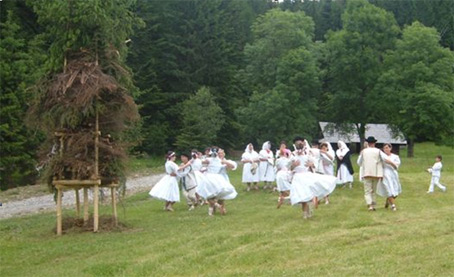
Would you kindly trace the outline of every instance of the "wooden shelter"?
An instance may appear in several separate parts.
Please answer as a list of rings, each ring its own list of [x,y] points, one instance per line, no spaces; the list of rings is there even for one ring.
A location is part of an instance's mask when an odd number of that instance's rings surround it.
[[[352,132],[342,132],[334,128],[334,123],[326,122],[319,122],[319,126],[321,131],[321,137],[320,142],[324,141],[331,143],[334,149],[337,149],[337,142],[341,140],[350,145],[350,147],[355,149],[358,154],[361,149],[360,139],[356,131],[356,128],[353,123],[350,129]],[[388,124],[367,124],[366,126],[365,137],[374,136],[377,140],[377,147],[381,148],[384,143],[390,143],[393,147],[393,152],[397,154],[399,153],[400,147],[406,146],[407,143],[403,136],[400,132],[394,133]]]

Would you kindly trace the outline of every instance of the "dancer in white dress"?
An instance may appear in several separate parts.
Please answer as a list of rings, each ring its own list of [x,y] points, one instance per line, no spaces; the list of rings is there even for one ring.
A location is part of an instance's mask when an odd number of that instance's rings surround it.
[[[343,185],[348,184],[349,188],[352,188],[353,176],[354,173],[350,158],[351,152],[350,154],[350,150],[347,146],[344,141],[338,141],[338,149],[336,150],[337,164],[337,172],[338,184]]]
[[[237,194],[235,188],[220,174],[223,167],[225,167],[221,160],[218,156],[218,148],[213,147],[210,152],[208,157],[202,162],[207,164],[207,169],[205,173],[205,179],[200,186],[197,186],[197,193],[209,202],[209,209],[208,213],[210,216],[214,215],[215,209],[216,204],[218,200],[222,200],[231,199],[235,198]]]
[[[165,201],[165,205],[164,209],[167,211],[174,211],[173,206],[175,202],[180,202],[180,194],[178,186],[177,173],[179,169],[178,165],[174,162],[176,157],[174,151],[169,151],[166,156],[166,160],[167,160],[165,165],[166,175],[157,182],[149,192],[149,195],[154,198]]]
[[[319,167],[319,172],[325,175],[332,176],[334,176],[334,167],[335,153],[330,143],[328,142],[323,142],[320,146],[320,152]],[[329,195],[327,195],[324,200],[325,200],[325,204],[329,204]]]
[[[324,175],[313,173],[315,166],[309,155],[305,155],[303,152],[304,145],[300,143],[296,145],[297,151],[296,155],[293,159],[293,172],[294,172],[290,194],[290,197],[292,205],[298,204],[302,204],[303,214],[303,218],[307,219],[312,216],[309,210],[309,204],[315,197],[322,198],[330,194],[334,189],[336,185],[336,179],[334,176]]]
[[[226,159],[225,156],[225,152],[221,147],[218,151],[218,155],[222,165],[223,165],[220,170],[220,175],[227,181],[228,185],[228,190],[229,190],[233,191],[231,193],[222,197],[219,197],[217,201],[219,205],[219,208],[221,215],[226,215],[227,211],[225,207],[225,200],[229,200],[234,199],[237,195],[237,193],[234,187],[231,183],[228,175],[227,170],[236,170],[237,166],[237,164],[235,161]]]
[[[258,153],[254,150],[252,143],[249,143],[246,147],[245,151],[242,155],[242,157],[241,161],[244,165],[243,164],[242,182],[247,184],[247,191],[250,191],[252,182],[254,184],[254,188],[257,190],[259,189],[258,185],[259,179],[259,169],[258,167],[259,157]]]
[[[395,200],[397,196],[401,193],[401,185],[399,180],[398,169],[401,162],[399,156],[392,153],[391,154],[392,146],[390,143],[385,143],[383,147],[383,152],[380,152],[381,158],[383,161],[383,179],[378,183],[377,188],[377,194],[381,196],[386,198],[385,208],[388,208],[389,205],[391,205],[391,210],[396,211],[397,209],[395,204]]]
[[[291,183],[291,174],[290,169],[292,161],[291,160],[291,154],[290,150],[283,148],[280,152],[279,157],[276,161],[276,172],[277,170],[276,176],[277,190],[279,191],[280,195],[279,195],[277,208],[279,209],[284,202],[290,195]]]
[[[264,189],[272,188],[273,187],[272,182],[276,181],[275,180],[274,165],[274,155],[272,151],[271,150],[271,143],[268,141],[263,144],[262,149],[259,153],[259,180],[260,182],[264,181]]]

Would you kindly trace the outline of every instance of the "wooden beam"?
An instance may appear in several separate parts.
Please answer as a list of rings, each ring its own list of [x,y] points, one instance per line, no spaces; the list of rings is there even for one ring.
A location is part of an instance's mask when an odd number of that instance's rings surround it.
[[[76,203],[76,218],[80,218],[80,202],[79,193],[79,189],[75,189]]]
[[[83,221],[84,219],[84,224],[85,226],[88,222],[89,217],[89,213],[88,192],[88,188],[83,188],[84,202],[84,214]]]
[[[57,235],[62,235],[62,193],[61,189],[57,189]]]
[[[98,230],[99,217],[98,213],[99,191],[99,187],[100,186],[96,185],[94,187],[94,193],[93,198],[94,204],[93,202],[94,208],[94,230],[92,231],[97,232]]]
[[[111,195],[112,201],[113,217],[115,226],[118,226],[117,209],[116,208],[116,191],[115,187],[111,187]]]
[[[53,185],[69,185],[67,186],[76,185],[84,186],[87,185],[99,185],[101,184],[101,180],[99,179],[95,179],[97,180],[55,180],[53,181]]]

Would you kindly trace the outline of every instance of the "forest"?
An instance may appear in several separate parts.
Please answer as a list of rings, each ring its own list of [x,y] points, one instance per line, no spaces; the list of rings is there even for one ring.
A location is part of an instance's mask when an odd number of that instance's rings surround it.
[[[95,53],[102,74],[112,76],[128,95],[136,104],[128,102],[132,114],[137,110],[140,117],[118,128],[125,132],[113,135],[113,141],[124,141],[128,153],[163,156],[167,150],[187,150],[217,145],[229,150],[242,150],[250,141],[257,147],[266,140],[275,144],[298,135],[310,139],[318,138],[318,121],[332,121],[339,130],[354,123],[360,138],[364,139],[365,123],[387,123],[403,133],[409,145],[419,141],[432,141],[438,144],[454,145],[454,0],[321,0],[317,1],[289,0],[282,1],[264,0],[64,0],[2,0],[0,4],[0,108],[0,179],[1,189],[35,183],[39,175],[36,169],[51,152],[50,128],[55,120],[69,124],[78,120],[74,113],[43,108],[44,87],[58,73],[66,72],[67,62],[93,57],[85,53]],[[38,109],[42,117],[35,116]]]

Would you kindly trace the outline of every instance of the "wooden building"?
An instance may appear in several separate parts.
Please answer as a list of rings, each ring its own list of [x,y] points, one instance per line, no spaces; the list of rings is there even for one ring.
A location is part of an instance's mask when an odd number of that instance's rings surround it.
[[[337,150],[337,142],[340,140],[344,141],[348,145],[352,152],[360,153],[361,148],[360,143],[360,139],[357,133],[356,128],[352,123],[352,125],[349,132],[343,132],[336,129],[333,123],[327,122],[319,122],[319,126],[321,131],[321,139],[318,140],[323,143],[323,141],[331,143],[334,149]],[[366,124],[365,139],[369,136],[374,136],[377,140],[376,147],[381,148],[384,143],[391,143],[393,147],[393,153],[399,154],[400,147],[406,147],[407,143],[403,135],[399,132],[396,134],[392,131],[388,124]]]

